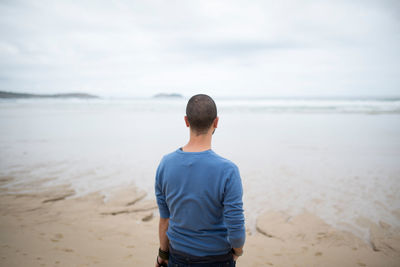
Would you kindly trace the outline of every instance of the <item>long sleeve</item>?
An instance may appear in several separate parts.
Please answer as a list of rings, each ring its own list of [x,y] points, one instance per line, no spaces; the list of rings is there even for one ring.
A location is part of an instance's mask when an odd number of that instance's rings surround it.
[[[170,216],[170,212],[167,203],[166,204],[165,193],[163,192],[162,179],[162,172],[163,174],[162,167],[162,161],[157,169],[155,183],[155,193],[161,219],[162,218],[169,218]]]
[[[245,223],[243,211],[243,205],[242,198],[243,192],[241,180],[240,175],[238,170],[235,165],[235,168],[230,169],[228,173],[227,172],[228,177],[225,186],[223,205],[224,205],[224,219],[226,226],[228,230],[228,239],[232,247],[239,248],[243,246],[245,241]]]

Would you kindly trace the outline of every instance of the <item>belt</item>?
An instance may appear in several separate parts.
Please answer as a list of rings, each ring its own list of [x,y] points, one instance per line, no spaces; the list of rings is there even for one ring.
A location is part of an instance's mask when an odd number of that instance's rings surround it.
[[[178,261],[184,263],[205,263],[222,262],[232,260],[233,256],[231,251],[225,254],[219,255],[200,256],[196,256],[192,255],[173,249],[171,245],[170,244],[169,251],[171,255]]]

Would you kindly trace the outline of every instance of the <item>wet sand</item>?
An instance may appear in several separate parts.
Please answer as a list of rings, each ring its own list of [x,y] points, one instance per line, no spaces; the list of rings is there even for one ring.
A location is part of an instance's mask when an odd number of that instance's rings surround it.
[[[154,199],[133,187],[118,189],[105,201],[105,197],[98,192],[78,197],[68,185],[53,187],[40,187],[40,181],[36,184],[24,185],[12,189],[0,188],[0,266],[153,266],[158,248],[158,212]],[[366,218],[358,218],[357,222],[363,227],[367,227],[370,232],[370,239],[367,243],[351,233],[334,229],[314,214],[306,212],[293,216],[280,211],[269,211],[258,217],[255,234],[248,231],[244,257],[239,258],[237,266],[394,266],[400,266],[400,230],[382,221],[376,224]],[[4,187],[12,178],[3,177],[0,182]],[[28,188],[42,188],[34,193],[25,193]]]

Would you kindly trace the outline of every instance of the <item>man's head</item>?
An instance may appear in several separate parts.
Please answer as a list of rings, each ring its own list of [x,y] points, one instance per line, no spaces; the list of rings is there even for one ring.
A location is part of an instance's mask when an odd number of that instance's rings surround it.
[[[216,128],[218,123],[217,112],[217,108],[215,103],[212,98],[207,95],[202,94],[198,94],[190,98],[187,105],[186,110],[186,115],[185,119],[188,127],[190,125],[191,130],[198,135],[205,134],[212,128],[210,127]]]

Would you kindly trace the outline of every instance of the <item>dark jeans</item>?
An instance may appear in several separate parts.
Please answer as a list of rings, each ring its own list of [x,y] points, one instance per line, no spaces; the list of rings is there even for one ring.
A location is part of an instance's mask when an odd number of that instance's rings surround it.
[[[197,259],[190,256],[185,256],[177,254],[171,253],[170,253],[168,265],[168,267],[232,267],[236,266],[236,262],[234,260],[233,262],[233,257],[229,257],[231,258],[223,261],[218,261],[206,263],[199,263]]]

